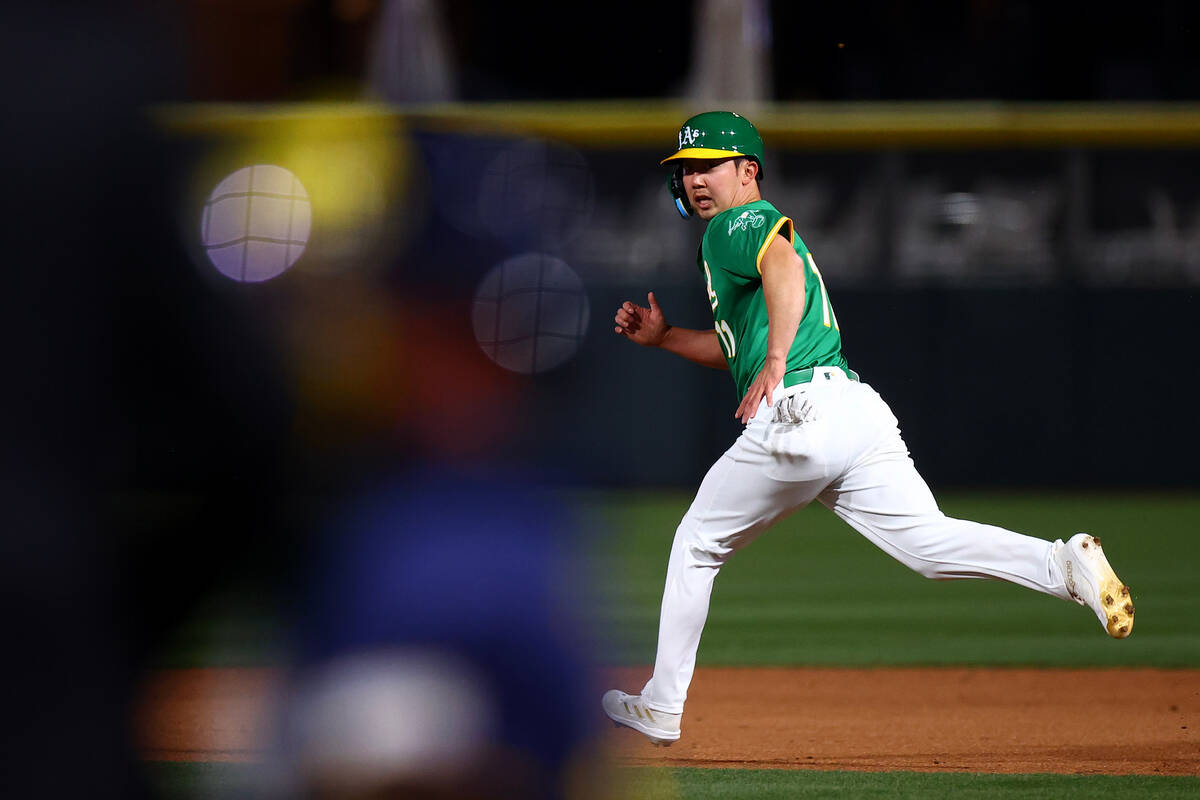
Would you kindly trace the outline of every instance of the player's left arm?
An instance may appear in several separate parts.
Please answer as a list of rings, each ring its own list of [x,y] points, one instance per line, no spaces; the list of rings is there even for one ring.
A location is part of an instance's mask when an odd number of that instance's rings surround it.
[[[796,335],[803,313],[805,301],[805,279],[804,264],[787,239],[779,234],[769,246],[760,264],[764,294],[768,317],[768,334],[767,351],[763,366],[749,387],[734,415],[745,424],[751,420],[764,396],[770,406],[773,392],[786,372],[787,356]]]

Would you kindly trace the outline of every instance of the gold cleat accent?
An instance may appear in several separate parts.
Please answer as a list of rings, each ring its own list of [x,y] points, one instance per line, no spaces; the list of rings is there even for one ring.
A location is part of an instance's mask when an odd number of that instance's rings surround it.
[[[1120,581],[1104,554],[1098,537],[1078,534],[1056,551],[1069,594],[1080,604],[1091,607],[1109,635],[1119,639],[1128,637],[1132,631],[1134,619],[1134,605],[1131,600],[1129,587]]]
[[[1092,537],[1092,541],[1096,546],[1092,552],[1100,585],[1101,594],[1105,599],[1105,604],[1111,607],[1114,603],[1113,596],[1129,597],[1129,588],[1120,581],[1103,554],[1098,537]],[[1105,627],[1108,634],[1114,638],[1120,639],[1128,637],[1132,631],[1134,612],[1134,606],[1130,601],[1108,614],[1108,621]]]

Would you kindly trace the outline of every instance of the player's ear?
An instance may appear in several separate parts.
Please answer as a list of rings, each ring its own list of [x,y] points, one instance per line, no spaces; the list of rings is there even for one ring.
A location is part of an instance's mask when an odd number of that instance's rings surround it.
[[[758,164],[754,159],[746,158],[742,160],[743,185],[748,185],[754,181],[758,172]]]

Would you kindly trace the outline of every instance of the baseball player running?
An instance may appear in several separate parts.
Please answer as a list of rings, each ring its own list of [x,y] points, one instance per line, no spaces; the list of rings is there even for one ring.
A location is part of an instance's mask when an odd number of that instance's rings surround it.
[[[1051,542],[988,525],[945,517],[914,466],[888,404],[850,368],[843,354],[837,316],[816,261],[787,217],[760,196],[764,145],[754,125],[734,112],[718,111],[694,115],[679,129],[677,150],[662,161],[676,166],[669,185],[679,213],[707,221],[697,260],[714,318],[713,330],[692,330],[669,325],[652,291],[645,308],[626,301],[615,314],[615,332],[640,345],[661,348],[698,364],[730,371],[742,400],[734,413],[746,429],[710,469],[676,531],[667,567],[654,671],[638,696],[611,689],[602,697],[603,710],[615,724],[627,726],[664,745],[677,740],[713,583],[724,562],[773,524],[816,499],[893,558],[930,579],[989,578],[1003,580],[1090,607],[1110,636],[1121,639],[1131,634],[1134,611],[1129,591],[1112,570],[1096,537],[1084,534]]]

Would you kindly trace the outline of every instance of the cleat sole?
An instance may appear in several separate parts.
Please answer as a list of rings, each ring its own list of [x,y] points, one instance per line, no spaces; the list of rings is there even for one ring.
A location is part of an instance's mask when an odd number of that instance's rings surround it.
[[[1134,620],[1134,605],[1129,601],[1107,614],[1106,632],[1114,638],[1120,639],[1128,637],[1132,631]],[[1114,597],[1129,598],[1130,589],[1120,581],[1102,553],[1098,553],[1104,569],[1100,581],[1100,592],[1106,605],[1111,607],[1115,603]],[[1097,551],[1102,550],[1099,539],[1094,536],[1092,540],[1096,547]]]

